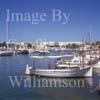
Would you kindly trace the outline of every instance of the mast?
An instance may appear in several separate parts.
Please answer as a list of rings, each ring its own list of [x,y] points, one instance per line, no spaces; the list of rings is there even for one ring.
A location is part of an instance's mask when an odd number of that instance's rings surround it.
[[[99,56],[99,61],[100,59],[100,43],[98,44]]]
[[[82,42],[82,67],[84,67],[84,37],[83,35]]]
[[[79,53],[78,51],[80,63],[80,67],[82,67],[81,64],[82,66],[81,62],[82,64],[81,59],[81,51],[79,47]]]
[[[9,34],[8,29],[9,29],[8,25],[9,23],[7,19],[6,22],[6,37],[7,49],[8,47],[8,32]]]
[[[89,47],[90,51],[89,49],[90,61],[90,66],[91,64],[91,48],[92,50],[91,45],[91,30],[92,26],[90,24],[90,32],[88,33],[89,41],[89,45],[90,49]]]

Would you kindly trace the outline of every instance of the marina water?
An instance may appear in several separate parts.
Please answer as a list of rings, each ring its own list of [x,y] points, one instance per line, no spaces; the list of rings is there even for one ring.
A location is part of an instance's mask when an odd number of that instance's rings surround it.
[[[40,68],[44,68],[48,67],[48,64],[53,62],[56,60],[54,59],[38,59],[40,60],[30,58],[29,55],[12,55],[14,56],[4,57],[0,57],[0,100],[100,100],[100,96],[98,94],[97,88],[98,84],[100,81],[100,69],[95,70],[94,68],[93,73],[93,77],[91,78],[50,78],[31,76],[25,76],[25,68],[27,64],[29,64],[34,67],[34,66]],[[18,85],[17,83],[13,84],[15,79],[19,82],[21,82],[19,86]],[[51,81],[52,83],[52,84],[50,83]]]

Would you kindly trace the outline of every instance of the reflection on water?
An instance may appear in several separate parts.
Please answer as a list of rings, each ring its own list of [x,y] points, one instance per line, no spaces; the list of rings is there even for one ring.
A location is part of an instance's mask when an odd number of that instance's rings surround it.
[[[79,88],[92,87],[93,85],[92,78],[48,78],[44,77],[32,76],[26,76],[25,79],[26,79],[26,83],[24,84],[27,84],[26,87],[41,88]]]
[[[100,68],[95,68],[94,71],[97,75],[98,76],[100,76]]]
[[[40,96],[44,96],[42,97],[45,98],[45,100],[47,99],[47,100],[51,100],[50,99],[48,99],[46,98],[51,98],[51,99],[52,100],[99,100],[98,98],[100,97],[97,95],[96,94],[95,86],[93,89],[93,78],[50,78],[40,77],[30,76],[26,76],[28,82],[30,83],[30,80],[31,80],[32,83],[34,83],[33,81],[37,82],[38,85],[38,82],[41,82],[41,87],[37,87],[39,86],[33,88],[33,92],[32,92],[34,95],[34,92]],[[61,82],[65,81],[66,79],[67,84],[64,88],[63,85],[60,84],[59,86],[59,81]],[[48,87],[49,82],[50,82],[53,81],[53,82],[52,85],[53,83],[52,87]],[[35,80],[32,79],[35,77]],[[56,83],[56,87],[54,87],[55,85]],[[44,82],[45,79],[45,84]],[[61,86],[63,87],[58,87]]]
[[[0,100],[100,100],[100,96],[98,96],[97,90],[96,88],[98,85],[100,79],[99,78],[99,73],[97,74],[94,70],[93,74],[93,77],[91,78],[48,78],[44,77],[26,76],[24,75],[26,63],[27,64],[33,65],[33,60],[28,56],[16,55],[18,56],[4,57],[0,58]],[[18,76],[18,80],[20,80],[20,77],[23,76],[24,76],[24,80],[22,80],[23,84],[19,87],[16,85],[14,88],[11,84],[11,82],[8,76]],[[41,67],[43,68],[47,66],[48,64],[49,63],[54,61],[56,60],[43,59],[45,60],[35,60],[35,64],[37,67]],[[24,87],[25,86],[27,87]]]

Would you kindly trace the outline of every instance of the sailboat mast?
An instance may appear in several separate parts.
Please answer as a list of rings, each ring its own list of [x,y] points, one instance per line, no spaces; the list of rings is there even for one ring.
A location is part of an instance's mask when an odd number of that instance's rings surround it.
[[[84,37],[83,35],[82,44],[82,67],[84,67]]]
[[[8,20],[6,20],[6,37],[7,49],[8,47],[8,27],[9,29],[8,25],[8,23],[9,25]]]
[[[90,51],[89,49],[90,61],[90,66],[91,64],[91,48],[92,50],[91,45],[91,25],[90,27],[90,32],[88,33],[89,41],[89,45],[90,49],[89,47]]]
[[[99,61],[100,59],[100,43],[98,44],[99,56]]]

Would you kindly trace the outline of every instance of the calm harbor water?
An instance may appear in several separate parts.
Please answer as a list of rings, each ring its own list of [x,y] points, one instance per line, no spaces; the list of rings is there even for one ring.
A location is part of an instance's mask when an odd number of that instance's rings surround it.
[[[26,64],[32,65],[37,67],[41,67],[43,68],[47,67],[48,63],[54,62],[55,60],[46,59],[36,60],[31,59],[28,55],[13,55],[15,56],[5,57],[0,57],[0,100],[100,100],[100,96],[99,96],[97,91],[96,88],[99,82],[100,76],[100,69],[98,70],[93,70],[93,77],[91,78],[49,78],[37,77],[33,76],[29,77],[30,76],[25,77],[25,73],[24,75]],[[28,85],[28,86],[23,83],[26,82],[22,80],[22,82],[20,86],[19,87],[16,85],[13,87],[10,79],[9,76],[13,76],[12,77],[16,76],[19,81],[22,76],[28,79],[27,83]],[[55,80],[60,81],[60,86],[58,81],[55,88],[54,83],[52,87],[50,87],[50,80]],[[42,86],[43,81],[48,82],[48,86],[47,86],[43,84]],[[85,83],[79,84],[77,83],[81,80]],[[30,79],[32,84],[30,85],[28,84],[28,80],[30,84]],[[67,82],[67,84],[64,83]],[[35,81],[37,82],[34,82]]]

